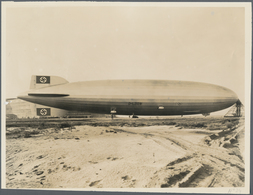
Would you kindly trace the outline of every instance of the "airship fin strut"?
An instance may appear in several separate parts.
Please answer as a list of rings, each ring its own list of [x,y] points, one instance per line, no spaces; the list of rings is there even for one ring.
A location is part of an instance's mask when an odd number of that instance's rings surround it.
[[[36,89],[43,88],[51,86],[60,85],[60,84],[64,84],[68,83],[68,81],[61,77],[55,76],[54,76],[32,75],[30,85],[30,89]]]

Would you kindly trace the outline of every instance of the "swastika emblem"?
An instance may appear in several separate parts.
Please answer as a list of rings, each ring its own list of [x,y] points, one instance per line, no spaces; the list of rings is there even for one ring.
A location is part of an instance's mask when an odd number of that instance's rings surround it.
[[[47,115],[47,110],[45,109],[41,109],[40,112],[40,114],[44,116],[45,115]]]
[[[50,76],[36,76],[36,84],[50,84]]]
[[[45,77],[40,77],[40,82],[42,83],[46,83],[47,82],[47,78]]]
[[[51,114],[51,112],[50,108],[37,108],[37,116],[50,116]]]

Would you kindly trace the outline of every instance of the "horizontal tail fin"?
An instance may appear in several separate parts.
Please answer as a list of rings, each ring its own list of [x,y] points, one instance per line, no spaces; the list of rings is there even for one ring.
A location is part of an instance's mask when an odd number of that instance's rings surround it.
[[[36,93],[32,92],[34,93],[28,93],[29,96],[46,97],[60,97],[69,96],[69,94],[65,94],[53,93],[38,93],[34,92]]]
[[[55,76],[44,76],[32,75],[30,85],[30,89],[35,89],[47,87],[57,85],[64,84],[68,83],[68,81],[61,77]]]

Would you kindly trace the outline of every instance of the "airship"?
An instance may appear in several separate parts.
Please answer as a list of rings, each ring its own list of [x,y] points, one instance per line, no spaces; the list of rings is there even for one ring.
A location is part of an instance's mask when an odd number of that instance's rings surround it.
[[[230,89],[217,85],[198,82],[169,80],[103,80],[76,82],[70,83],[62,77],[54,76],[43,76],[33,75],[31,79],[30,90],[19,95],[18,98],[30,102],[46,106],[72,111],[78,111],[90,113],[126,115],[153,115],[157,116],[166,115],[183,115],[202,114],[205,116],[213,112],[228,108],[234,104],[239,100],[236,94]]]

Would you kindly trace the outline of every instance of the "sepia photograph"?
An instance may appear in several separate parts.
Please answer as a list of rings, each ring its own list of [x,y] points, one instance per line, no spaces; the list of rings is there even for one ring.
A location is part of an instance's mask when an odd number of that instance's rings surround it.
[[[250,109],[251,87],[251,3],[206,3],[138,2],[2,2],[2,62],[1,81],[2,85],[1,150],[1,186],[5,189],[15,189],[97,191],[206,193],[223,193],[246,194],[250,193]]]

